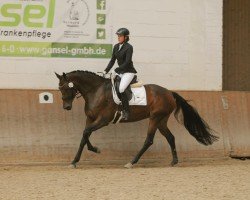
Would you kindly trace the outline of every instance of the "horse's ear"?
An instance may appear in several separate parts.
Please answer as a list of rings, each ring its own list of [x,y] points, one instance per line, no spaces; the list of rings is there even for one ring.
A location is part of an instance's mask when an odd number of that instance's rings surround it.
[[[62,78],[62,76],[60,75],[55,72],[54,72],[58,79],[61,80]]]
[[[66,75],[67,74],[63,72],[63,77],[67,82],[68,80],[68,79]]]

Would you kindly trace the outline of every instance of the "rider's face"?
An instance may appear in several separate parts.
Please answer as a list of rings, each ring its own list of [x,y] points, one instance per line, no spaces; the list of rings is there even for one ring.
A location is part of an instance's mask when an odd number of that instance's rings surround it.
[[[121,35],[117,35],[118,37],[118,41],[121,45],[125,40],[125,36]]]

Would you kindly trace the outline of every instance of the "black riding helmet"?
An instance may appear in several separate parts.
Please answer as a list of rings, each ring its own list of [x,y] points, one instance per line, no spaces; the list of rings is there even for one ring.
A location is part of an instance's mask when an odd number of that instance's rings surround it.
[[[130,33],[128,29],[126,28],[121,28],[117,30],[116,34],[118,35],[127,36],[125,38],[125,42],[128,42],[129,40],[129,35]]]
[[[117,30],[116,34],[118,35],[129,36],[129,30],[126,28],[121,28]]]

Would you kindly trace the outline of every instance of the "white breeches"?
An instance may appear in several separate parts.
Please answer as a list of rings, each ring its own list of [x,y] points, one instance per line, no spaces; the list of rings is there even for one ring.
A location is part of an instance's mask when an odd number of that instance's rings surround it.
[[[131,82],[133,79],[135,75],[135,73],[126,73],[118,75],[121,77],[121,80],[119,88],[119,92],[122,93],[123,93],[128,86]]]

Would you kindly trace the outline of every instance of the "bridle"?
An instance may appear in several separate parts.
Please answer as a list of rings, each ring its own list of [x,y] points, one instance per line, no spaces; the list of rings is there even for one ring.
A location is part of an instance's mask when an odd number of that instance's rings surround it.
[[[66,81],[62,86],[59,86],[59,89],[64,88],[65,88],[65,86],[69,88],[70,90],[75,92],[75,94],[73,98],[76,98],[74,97],[79,98],[82,96],[80,92],[76,89],[73,82]]]

